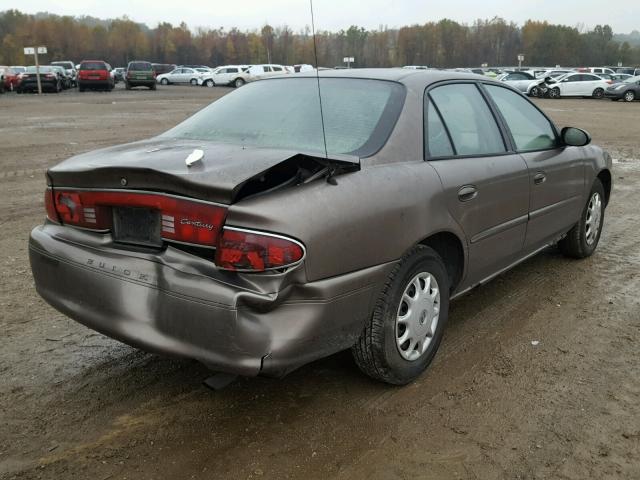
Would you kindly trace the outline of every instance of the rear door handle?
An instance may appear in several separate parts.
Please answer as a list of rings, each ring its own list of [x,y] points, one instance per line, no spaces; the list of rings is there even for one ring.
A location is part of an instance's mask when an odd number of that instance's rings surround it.
[[[478,195],[478,191],[476,187],[472,185],[468,185],[460,188],[458,192],[458,197],[461,202],[465,202],[469,201],[473,199]]]
[[[534,184],[539,185],[545,182],[546,180],[546,174],[543,172],[538,172],[534,177]]]

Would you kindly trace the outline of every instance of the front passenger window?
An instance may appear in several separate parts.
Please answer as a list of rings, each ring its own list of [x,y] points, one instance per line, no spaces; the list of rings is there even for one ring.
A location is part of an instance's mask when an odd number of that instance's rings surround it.
[[[525,151],[549,149],[556,147],[556,138],[554,130],[549,120],[526,99],[522,95],[505,88],[493,85],[484,85],[487,91],[503,116],[512,135],[518,151]]]

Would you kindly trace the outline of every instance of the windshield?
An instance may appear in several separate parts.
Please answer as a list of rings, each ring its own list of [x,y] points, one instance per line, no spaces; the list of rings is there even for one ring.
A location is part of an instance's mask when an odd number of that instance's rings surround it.
[[[324,153],[323,128],[320,113],[317,78],[313,77],[269,80],[251,83],[223,97],[163,135],[168,137],[202,140],[251,146],[289,149],[301,152],[313,151]],[[385,142],[395,124],[404,100],[404,86],[394,82],[358,79],[322,78],[320,83],[327,147],[328,153],[367,156],[376,152]]]
[[[105,64],[101,62],[83,62],[80,67],[81,70],[106,70],[107,68]]]

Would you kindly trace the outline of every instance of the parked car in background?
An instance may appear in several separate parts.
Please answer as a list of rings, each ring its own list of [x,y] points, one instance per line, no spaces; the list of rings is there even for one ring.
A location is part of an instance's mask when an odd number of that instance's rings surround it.
[[[81,62],[78,74],[78,81],[79,91],[82,92],[88,89],[101,89],[111,91],[115,85],[115,81],[112,75],[112,67],[107,63],[100,60],[86,60]]]
[[[310,72],[315,70],[313,66],[314,65],[306,64],[295,64],[294,66],[293,64],[294,73],[299,73]]]
[[[614,67],[610,66],[606,68],[608,68],[612,69],[615,73],[622,74],[628,74],[632,77],[636,69],[633,67]]]
[[[16,90],[17,93],[38,92],[38,76],[40,80],[41,87],[43,92],[59,93],[62,89],[62,83],[60,75],[53,66],[48,66],[39,66],[37,71],[35,66],[28,66],[25,72],[21,74],[21,78]]]
[[[193,69],[195,68],[179,67],[170,72],[159,75],[157,75],[156,80],[159,83],[163,85],[178,84],[190,84],[195,86],[202,82],[202,78],[210,74]]]
[[[603,79],[597,75],[586,73],[572,73],[556,78],[551,89],[550,97],[555,98],[576,96],[585,97],[602,98],[606,90],[610,85],[609,81]]]
[[[11,91],[15,90],[20,81],[20,77],[19,76],[12,67],[6,66],[0,66],[0,94],[6,90]]]
[[[535,76],[540,79],[548,77],[556,78],[570,73],[574,73],[574,70],[564,69],[549,69],[551,70],[540,71],[536,72]]]
[[[516,72],[509,72],[497,77],[497,80],[506,83],[524,93],[529,93],[532,84],[538,83],[536,77],[531,73],[526,72],[522,71]]]
[[[597,249],[612,185],[612,160],[584,131],[569,127],[560,129],[521,93],[503,83],[474,75],[445,72],[411,72],[399,69],[357,69],[282,76],[251,83],[221,98],[159,137],[84,153],[48,169],[44,195],[47,219],[30,232],[29,254],[35,287],[44,300],[69,317],[97,331],[140,348],[198,360],[215,371],[251,376],[281,376],[307,363],[349,348],[363,373],[389,384],[406,384],[417,378],[433,360],[445,331],[450,301],[554,244],[569,258],[588,258]],[[324,118],[320,117],[319,84]]]
[[[285,74],[290,74],[282,65],[272,64],[262,64],[260,65],[251,65],[247,71],[248,75],[245,81],[254,81],[262,79]],[[234,84],[235,87],[239,86]]]
[[[225,65],[215,69],[209,74],[205,75],[200,79],[199,83],[204,86],[210,87],[217,86],[229,86],[240,87],[249,81],[249,76],[248,71],[250,67],[249,65]]]
[[[156,74],[156,76],[166,73],[170,72],[176,69],[178,67],[174,64],[166,64],[152,63],[153,68]]]
[[[418,70],[428,70],[429,68],[428,66],[424,65],[407,65],[402,67],[403,69]]]
[[[209,67],[205,65],[178,65],[177,68],[189,68],[198,69],[211,70],[210,67]]]
[[[135,87],[142,86],[147,87],[152,90],[156,90],[156,75],[152,65],[150,62],[142,61],[131,61],[128,65],[125,77],[125,88],[128,90]]]
[[[617,73],[612,75],[608,75],[608,76],[612,81],[614,83],[618,83],[623,81],[629,78],[633,77],[633,75],[625,74],[621,73]],[[599,76],[604,76],[607,74],[603,74]]]
[[[118,67],[113,69],[113,74],[115,82],[124,81],[125,79],[127,68],[122,67]]]
[[[607,88],[605,92],[605,97],[615,101],[622,100],[629,102],[636,100],[640,100],[640,76],[633,76],[619,83],[614,84]]]
[[[26,67],[24,66],[12,66],[10,67],[14,73],[18,75],[25,72],[26,71]]]
[[[71,76],[68,75],[66,69],[59,65],[51,65],[52,69],[57,73],[61,81],[61,85],[64,90],[71,88],[73,84]]]
[[[53,66],[60,66],[65,69],[66,76],[68,77],[72,88],[77,86],[77,71],[73,62],[69,61],[55,61],[50,63]]]
[[[588,73],[599,74],[603,73],[608,74],[612,74],[616,73],[613,69],[605,67],[591,67],[587,68],[579,68],[575,70],[582,73]]]

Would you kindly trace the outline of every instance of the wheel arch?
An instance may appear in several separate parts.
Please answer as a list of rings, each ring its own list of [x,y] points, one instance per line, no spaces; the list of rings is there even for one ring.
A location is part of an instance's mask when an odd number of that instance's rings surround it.
[[[419,242],[418,244],[430,247],[441,257],[445,265],[450,282],[450,291],[453,292],[460,283],[463,277],[465,269],[465,253],[462,241],[456,234],[449,231],[442,231],[430,235]]]
[[[611,172],[607,169],[603,169],[598,173],[597,177],[601,182],[603,186],[605,194],[605,205],[608,205],[610,197],[612,186],[612,179]]]

